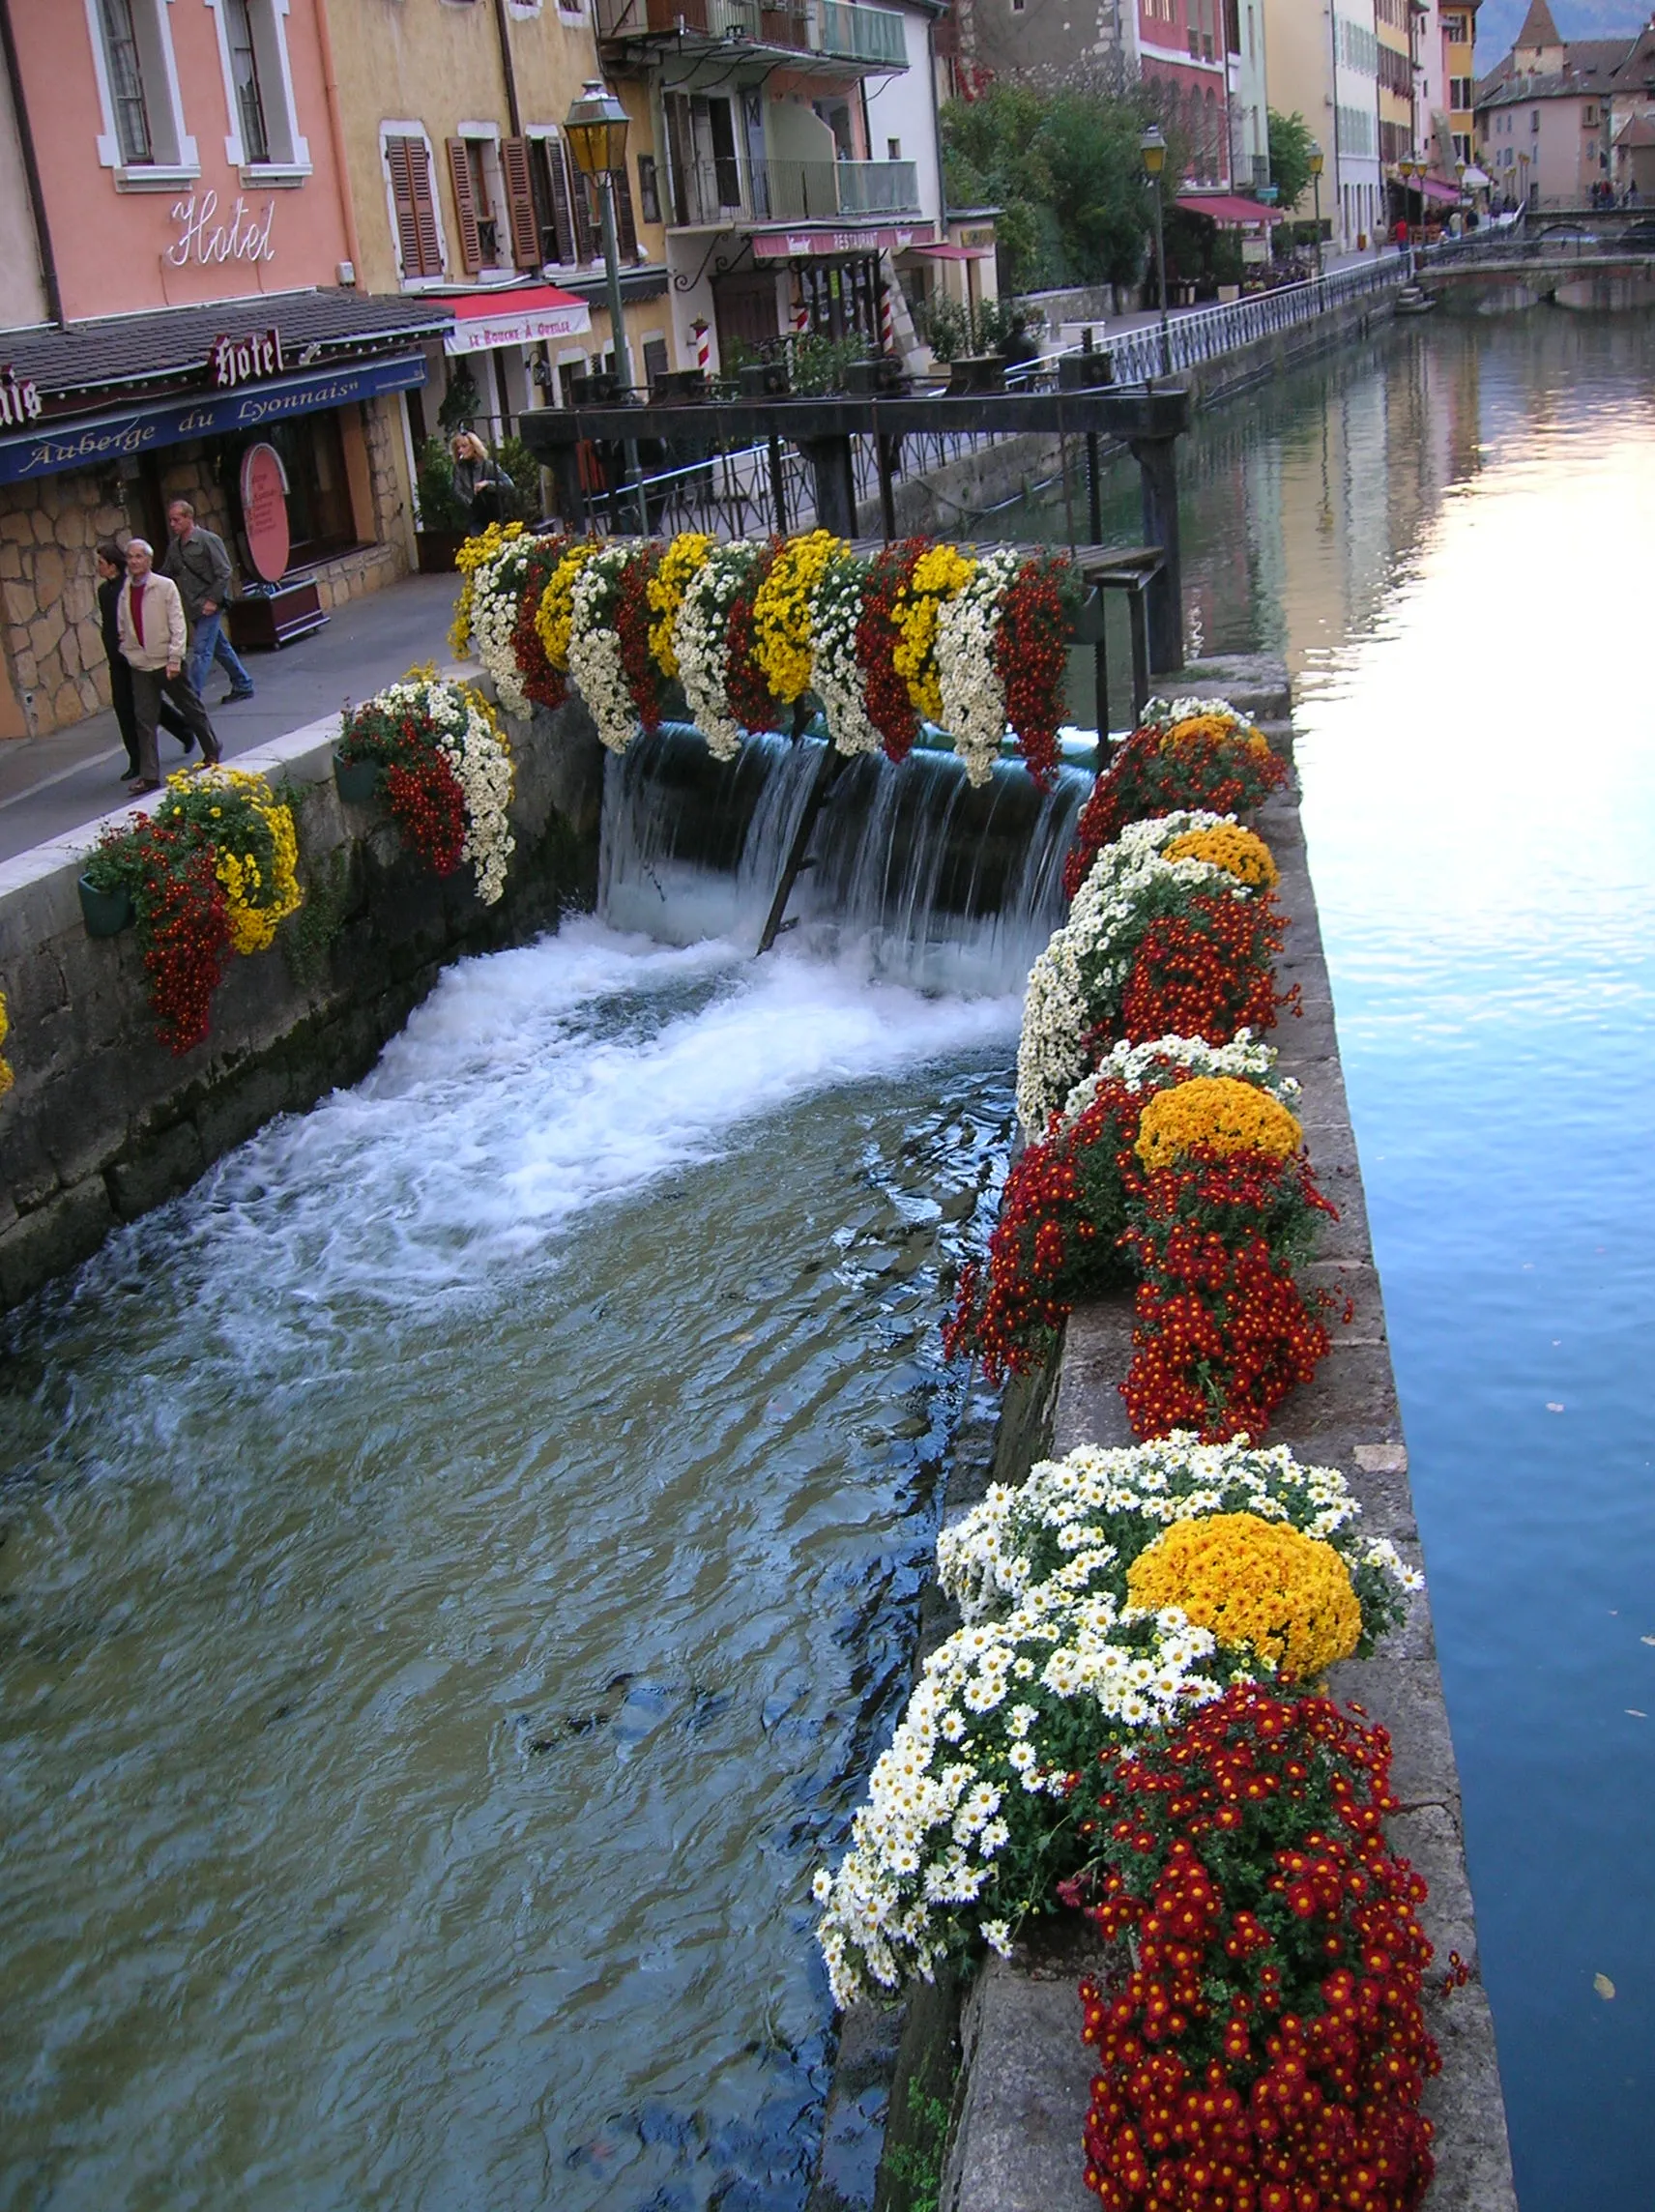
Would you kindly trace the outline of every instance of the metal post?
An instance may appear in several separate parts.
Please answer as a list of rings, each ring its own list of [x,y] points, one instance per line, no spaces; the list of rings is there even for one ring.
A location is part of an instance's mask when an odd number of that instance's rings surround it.
[[[1108,741],[1108,681],[1105,609],[1107,601],[1099,593],[1099,635],[1093,651],[1096,723],[1100,761]],[[1088,519],[1089,543],[1097,546],[1102,540],[1101,512],[1101,479],[1098,436],[1094,430],[1085,434],[1088,480]],[[1093,349],[1091,325],[1088,324],[1083,332],[1082,352],[1089,355]]]
[[[850,539],[857,535],[856,487],[850,434],[833,434],[798,441],[814,475],[816,526]]]
[[[1313,174],[1315,213],[1317,276],[1320,281],[1323,274],[1322,242],[1320,208],[1320,170]]]
[[[1140,466],[1144,541],[1161,548],[1164,565],[1147,589],[1149,672],[1157,675],[1181,668],[1184,655],[1176,467],[1175,436],[1131,436],[1129,446]]]
[[[618,380],[626,397],[631,397],[633,380],[629,347],[626,339],[618,249],[613,173],[602,171],[602,237],[614,354]],[[624,442],[624,471],[635,495],[639,533],[646,538],[650,533],[646,491],[642,481],[636,439],[628,439]]]
[[[789,528],[780,436],[772,430],[768,439],[769,479],[774,516],[774,525],[777,536],[786,538]]]
[[[1156,257],[1160,310],[1160,332],[1161,376],[1171,376],[1170,335],[1165,260],[1161,181],[1158,171],[1153,180]]]
[[[887,545],[896,541],[897,530],[894,507],[893,477],[900,441],[882,433],[876,433],[875,442],[883,535]]]

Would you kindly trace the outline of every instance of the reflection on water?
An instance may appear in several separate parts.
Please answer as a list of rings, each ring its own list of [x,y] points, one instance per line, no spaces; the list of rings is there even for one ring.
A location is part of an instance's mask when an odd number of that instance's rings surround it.
[[[1281,651],[1298,678],[1305,820],[1398,1374],[1466,1813],[1468,1853],[1524,2212],[1645,2212],[1655,2198],[1655,1933],[1648,1868],[1655,1813],[1655,1447],[1644,1378],[1655,1294],[1655,1170],[1648,1144],[1655,1077],[1655,714],[1646,662],[1655,548],[1655,328],[1648,317],[1588,318],[1544,309],[1503,323],[1417,325],[1203,420],[1189,442],[1182,501],[1186,582],[1208,651]],[[1112,485],[1114,528],[1134,534],[1137,492],[1128,471]]]

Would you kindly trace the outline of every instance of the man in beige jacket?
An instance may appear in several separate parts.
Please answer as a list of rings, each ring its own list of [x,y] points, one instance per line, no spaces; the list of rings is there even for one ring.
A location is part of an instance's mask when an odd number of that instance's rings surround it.
[[[138,777],[128,789],[136,796],[160,788],[156,726],[163,693],[200,742],[202,765],[217,765],[222,750],[199,695],[184,672],[188,634],[184,609],[177,584],[153,570],[153,549],[147,540],[133,537],[126,550],[128,579],[118,597],[117,629],[121,653],[131,670]]]

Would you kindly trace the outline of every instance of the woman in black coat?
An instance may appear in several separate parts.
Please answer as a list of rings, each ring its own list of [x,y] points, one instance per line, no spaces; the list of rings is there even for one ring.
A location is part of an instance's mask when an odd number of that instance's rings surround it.
[[[100,580],[98,594],[102,640],[110,673],[112,704],[127,754],[126,778],[139,774],[131,671],[118,646],[117,604],[126,573],[125,555],[111,540],[97,547],[97,562]],[[178,739],[187,753],[194,746],[194,735],[163,696],[159,709],[159,723]]]

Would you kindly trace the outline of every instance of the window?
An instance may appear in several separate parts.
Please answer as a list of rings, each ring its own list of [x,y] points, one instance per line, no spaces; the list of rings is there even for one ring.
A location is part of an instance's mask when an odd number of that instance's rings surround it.
[[[1540,112],[1537,107],[1530,110],[1530,132],[1537,135],[1540,128]]]
[[[890,135],[887,139],[887,160],[892,162],[899,161],[902,158],[901,142],[900,137]]]
[[[1452,109],[1468,110],[1473,104],[1473,85],[1471,79],[1463,77],[1450,78],[1449,104]]]
[[[430,169],[430,151],[423,137],[389,134],[385,139],[385,152],[403,279],[440,276],[443,273],[443,254]]]
[[[291,536],[290,567],[298,567],[323,559],[358,542],[338,413],[328,411],[269,423],[260,433],[275,445],[284,464],[288,480],[288,509]]]
[[[501,164],[497,139],[474,129],[445,141],[455,211],[461,262],[467,274],[503,265],[504,235],[500,216],[503,195],[497,184]]]
[[[1016,13],[1020,13],[1024,12],[1025,4],[1025,0],[1010,0],[1011,12]]]
[[[1597,111],[1593,104],[1588,103],[1582,110],[1582,128],[1594,128],[1597,122]]]
[[[115,171],[118,189],[161,189],[200,175],[197,146],[185,129],[170,33],[168,0],[85,0],[102,128],[97,140],[100,164]]]
[[[543,262],[569,265],[591,262],[596,247],[584,181],[576,174],[572,188],[564,145],[552,131],[543,131],[531,133],[527,141],[531,188]]]
[[[207,0],[217,26],[229,126],[224,143],[226,160],[237,168],[260,170],[260,183],[297,183],[310,173],[308,145],[298,128],[285,30],[291,0]]]
[[[230,53],[232,78],[243,151],[247,161],[261,164],[270,160],[270,143],[248,0],[223,0]]]
[[[642,220],[658,225],[661,216],[656,158],[652,154],[640,154],[637,158],[639,191],[639,210]]]

